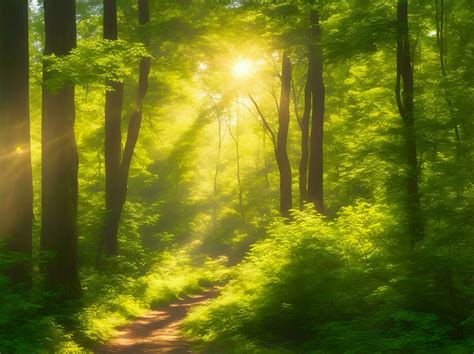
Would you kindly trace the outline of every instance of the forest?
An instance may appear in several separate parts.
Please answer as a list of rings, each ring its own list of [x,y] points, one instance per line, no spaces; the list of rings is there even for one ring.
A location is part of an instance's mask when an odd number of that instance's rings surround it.
[[[394,353],[474,353],[474,0],[0,0],[0,353],[212,353],[217,354]]]

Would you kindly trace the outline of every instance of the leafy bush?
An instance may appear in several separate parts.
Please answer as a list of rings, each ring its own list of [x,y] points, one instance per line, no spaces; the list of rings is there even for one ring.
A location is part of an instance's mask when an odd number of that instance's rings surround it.
[[[72,336],[52,315],[48,308],[54,297],[53,293],[42,291],[35,287],[31,288],[21,284],[12,286],[5,275],[5,268],[17,261],[19,257],[12,253],[0,251],[0,353],[37,353],[42,352],[41,348],[59,351],[66,348],[72,352],[80,348],[73,340]],[[64,303],[63,309],[67,309],[70,304]]]
[[[253,353],[270,351],[283,352],[289,348],[298,352],[337,352],[360,353],[377,351],[394,352],[431,352],[451,344],[450,334],[454,328],[444,323],[436,315],[404,308],[406,302],[403,285],[410,268],[393,254],[398,244],[397,219],[394,212],[385,206],[359,203],[354,206],[344,208],[334,220],[328,220],[310,210],[294,212],[291,222],[277,217],[268,228],[267,237],[254,245],[243,263],[235,269],[236,276],[223,291],[220,297],[208,305],[193,312],[186,322],[185,333],[201,347],[207,348],[211,352],[218,352],[224,348],[229,352],[242,353]],[[246,345],[255,349],[245,350]]]

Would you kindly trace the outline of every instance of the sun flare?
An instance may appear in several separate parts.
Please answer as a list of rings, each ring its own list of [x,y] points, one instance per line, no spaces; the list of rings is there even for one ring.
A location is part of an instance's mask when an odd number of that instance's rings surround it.
[[[239,78],[246,78],[253,74],[254,70],[254,66],[253,62],[247,59],[239,59],[234,65],[232,68],[232,73],[234,77]]]

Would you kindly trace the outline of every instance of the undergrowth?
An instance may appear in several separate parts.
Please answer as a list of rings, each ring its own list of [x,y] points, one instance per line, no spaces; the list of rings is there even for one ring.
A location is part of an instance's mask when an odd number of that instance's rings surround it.
[[[430,258],[421,250],[416,251],[417,262],[424,264],[424,268],[414,268],[400,245],[403,235],[399,230],[396,212],[387,206],[360,203],[352,207],[346,207],[331,221],[308,210],[294,213],[291,222],[277,217],[269,226],[266,237],[251,248],[244,261],[236,267],[233,278],[224,288],[220,296],[206,306],[194,310],[185,322],[184,334],[206,353],[257,353],[471,353],[474,346],[466,325],[471,317],[454,319],[443,316],[443,308],[449,305],[449,291],[435,283],[436,271],[434,265],[439,259]],[[464,330],[464,338],[460,338],[456,331],[461,326]],[[422,297],[423,301],[418,303],[412,300]]]
[[[101,343],[106,342],[114,337],[116,327],[124,324],[148,311],[151,307],[170,302],[178,298],[197,292],[210,285],[222,281],[227,275],[224,258],[214,259],[190,256],[190,246],[157,255],[147,272],[140,275],[140,270],[134,269],[134,265],[120,258],[115,259],[102,273],[92,269],[85,269],[81,272],[84,295],[80,302],[74,302],[58,305],[54,302],[55,294],[45,292],[34,287],[33,291],[26,289],[13,289],[9,287],[5,277],[0,277],[0,352],[5,353],[61,353],[88,352]]]

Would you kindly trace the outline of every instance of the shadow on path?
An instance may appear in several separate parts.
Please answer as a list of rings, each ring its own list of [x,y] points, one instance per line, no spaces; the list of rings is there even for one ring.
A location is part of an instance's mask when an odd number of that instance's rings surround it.
[[[214,298],[218,295],[217,289],[212,289],[203,293],[174,303],[162,308],[151,311],[145,315],[128,324],[118,328],[118,334],[116,338],[93,352],[98,353],[162,353],[179,354],[192,353],[189,348],[189,343],[179,334],[179,328],[190,309],[202,305],[207,301]]]

